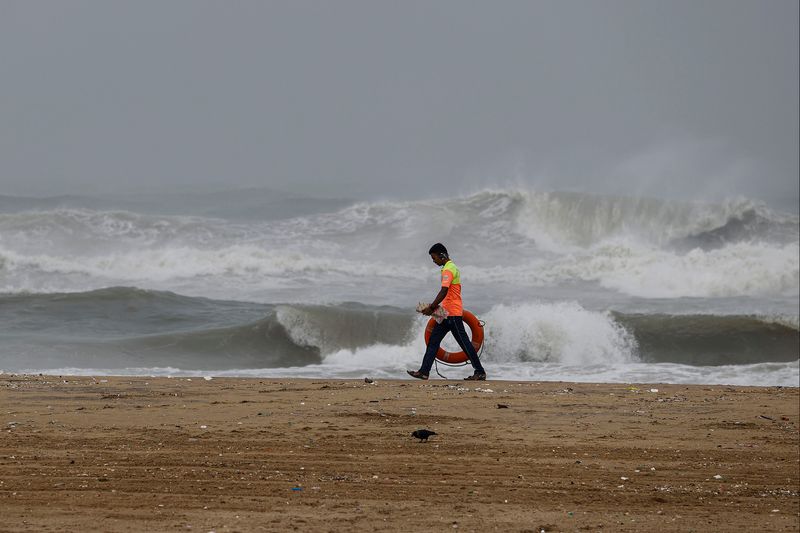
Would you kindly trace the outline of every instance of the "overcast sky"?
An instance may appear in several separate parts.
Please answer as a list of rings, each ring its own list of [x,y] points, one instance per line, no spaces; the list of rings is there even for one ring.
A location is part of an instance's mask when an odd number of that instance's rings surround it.
[[[0,0],[0,194],[54,194],[161,189],[267,186],[319,195],[371,198],[461,194],[486,186],[531,186],[537,188],[695,198],[742,194],[766,199],[798,197],[798,0],[733,0],[377,1],[159,1]]]

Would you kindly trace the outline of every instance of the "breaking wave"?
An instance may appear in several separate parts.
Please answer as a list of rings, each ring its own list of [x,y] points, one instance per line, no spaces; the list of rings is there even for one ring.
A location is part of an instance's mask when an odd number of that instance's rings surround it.
[[[368,371],[377,376],[401,376],[421,358],[425,320],[409,310],[435,286],[436,272],[425,251],[435,241],[445,242],[463,273],[465,303],[487,323],[484,356],[498,375],[510,379],[580,379],[615,380],[659,375],[659,369],[681,382],[727,380],[744,383],[796,383],[799,366],[797,298],[800,293],[800,218],[746,199],[706,204],[640,198],[516,190],[490,190],[459,198],[400,202],[312,202],[244,193],[225,197],[232,202],[223,206],[218,197],[196,197],[184,211],[182,198],[141,207],[146,198],[116,205],[78,200],[0,205],[0,370],[72,369],[76,373],[98,368],[119,374],[157,368],[186,372],[270,373],[291,376],[355,376]]]
[[[355,286],[373,278],[376,272],[391,271],[375,298],[388,301],[410,283],[427,280],[426,245],[435,240],[446,242],[472,284],[513,283],[536,287],[588,282],[617,293],[657,298],[795,295],[800,287],[798,216],[774,212],[745,199],[712,205],[650,199],[523,191],[485,191],[468,197],[428,201],[358,203],[334,212],[313,214],[287,219],[239,220],[82,209],[61,209],[0,214],[0,292],[47,292],[81,291],[123,284],[218,298],[276,300],[286,299],[286,290],[299,290],[299,301],[330,288]]]
[[[0,315],[7,339],[0,351],[0,368],[121,368],[165,366],[187,369],[279,368],[324,364],[363,369],[382,365],[391,368],[418,360],[423,350],[424,319],[412,311],[351,303],[329,306],[284,304],[267,305],[184,297],[174,294],[121,287],[85,293],[45,295],[10,295],[0,298]],[[496,305],[480,315],[486,324],[484,355],[492,363],[620,366],[632,362],[676,363],[700,366],[797,361],[799,351],[797,317],[637,314],[591,311],[574,302],[533,302],[516,305]],[[21,349],[29,354],[22,361]],[[24,336],[24,346],[15,342]]]

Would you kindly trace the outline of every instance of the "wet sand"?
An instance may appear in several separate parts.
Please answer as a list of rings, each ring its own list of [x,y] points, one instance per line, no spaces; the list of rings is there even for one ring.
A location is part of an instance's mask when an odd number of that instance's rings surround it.
[[[111,378],[24,376],[0,375],[0,531],[456,531],[798,531],[800,527],[799,398],[798,388],[509,382],[383,381],[167,378]],[[421,444],[409,433],[425,427],[439,433]]]

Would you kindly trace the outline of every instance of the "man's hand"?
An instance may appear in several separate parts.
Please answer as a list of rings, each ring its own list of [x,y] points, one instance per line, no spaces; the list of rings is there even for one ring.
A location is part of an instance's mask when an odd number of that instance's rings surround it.
[[[421,309],[419,308],[424,305],[421,301],[419,305],[418,304],[417,310],[424,315],[429,316],[433,315],[435,311],[439,308],[439,304],[444,300],[448,292],[448,287],[442,287],[437,295],[435,299],[432,303]]]

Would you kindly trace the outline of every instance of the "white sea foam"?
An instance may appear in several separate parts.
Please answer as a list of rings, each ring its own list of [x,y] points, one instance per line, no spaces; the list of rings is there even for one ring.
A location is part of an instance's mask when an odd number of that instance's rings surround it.
[[[500,305],[493,308],[482,317],[486,322],[486,349],[495,361],[523,361],[555,362],[572,365],[589,364],[615,364],[637,360],[635,339],[607,313],[588,311],[575,302],[533,303],[512,306]]]
[[[181,280],[193,282],[195,294],[224,285],[233,288],[232,298],[240,298],[243,294],[235,292],[238,285],[243,293],[249,289],[309,285],[323,288],[338,283],[362,281],[370,285],[377,274],[388,272],[380,284],[388,287],[431,278],[431,269],[422,264],[369,262],[341,257],[308,254],[294,250],[267,249],[254,245],[234,245],[216,249],[202,249],[184,246],[159,249],[138,249],[95,256],[63,256],[44,253],[26,254],[0,248],[0,272],[6,272],[6,281],[37,279],[44,286],[60,285],[48,282],[48,277],[70,275],[83,276],[75,289],[65,285],[61,290],[78,290],[133,283],[144,288],[170,288],[164,283]],[[658,298],[796,295],[800,286],[800,250],[797,243],[780,246],[761,243],[737,243],[713,250],[695,249],[685,254],[624,243],[608,243],[580,252],[529,260],[524,264],[487,267],[461,262],[460,267],[469,284],[508,284],[533,287],[562,285],[577,281],[595,282],[608,289],[639,297]],[[8,284],[5,292],[36,291],[35,286]],[[95,279],[94,286],[85,280]],[[70,278],[60,278],[65,284]]]
[[[577,366],[572,365],[546,364],[503,365],[492,368],[492,375],[498,379],[529,381],[572,381],[577,382],[703,384],[755,386],[776,386],[797,387],[800,382],[800,362],[791,362],[717,366],[697,366],[669,363],[632,363],[613,365],[598,364]]]
[[[736,365],[742,381],[724,367],[696,367],[638,362],[635,341],[609,314],[590,309],[611,309],[626,314],[631,303],[645,301],[640,307],[670,314],[713,312],[764,316],[763,321],[797,328],[796,299],[800,290],[800,234],[797,215],[775,213],[745,198],[712,205],[639,198],[605,197],[580,194],[503,190],[482,192],[466,197],[418,201],[361,203],[336,211],[280,220],[224,219],[71,209],[0,214],[0,293],[76,292],[121,285],[220,299],[270,303],[357,302],[401,307],[427,297],[437,286],[437,271],[425,253],[434,240],[446,243],[463,273],[465,304],[486,311],[486,357],[493,376],[514,379],[561,379],[595,381],[657,381],[759,384],[797,384],[797,364]],[[405,368],[415,368],[422,357],[424,318],[415,323],[409,337],[387,339],[397,320],[369,326],[370,336],[357,329],[361,314],[331,320],[327,313],[280,305],[276,311],[277,323],[297,346],[320,348],[323,364],[279,369],[230,369],[219,374],[356,377],[367,372],[376,377],[402,377]],[[496,296],[512,292],[517,305],[496,305]],[[563,303],[531,302],[542,295]],[[126,373],[161,373],[132,367]],[[449,338],[444,345],[451,351],[456,347]],[[194,371],[174,368],[163,372]]]
[[[526,191],[485,191],[468,197],[426,201],[360,203],[341,210],[289,219],[246,222],[184,216],[163,216],[73,209],[0,215],[0,289],[8,292],[49,290],[76,291],[122,284],[165,290],[177,288],[191,294],[244,300],[257,292],[266,301],[271,290],[308,289],[301,297],[346,298],[343,287],[371,287],[371,293],[388,301],[411,285],[436,277],[424,252],[432,239],[448,243],[469,287],[483,286],[486,294],[497,284],[530,287],[568,287],[575,282],[592,283],[613,293],[652,298],[759,296],[792,296],[800,291],[797,216],[773,213],[756,203],[743,199],[712,206],[641,198],[603,197],[579,194]]]
[[[235,245],[216,249],[202,249],[183,246],[160,249],[131,250],[125,252],[94,256],[62,256],[45,254],[25,255],[12,251],[0,249],[1,267],[7,270],[25,270],[56,274],[81,274],[106,280],[129,281],[162,281],[177,279],[219,277],[260,278],[268,277],[284,278],[322,275],[332,279],[338,276],[364,277],[374,275],[376,264],[331,257],[321,257],[290,250],[271,250],[251,245]],[[414,268],[395,272],[394,276],[418,277],[422,270]]]
[[[588,311],[575,302],[559,303],[534,303],[512,306],[500,305],[494,307],[480,318],[485,321],[485,341],[484,351],[493,362],[504,363],[550,362],[566,365],[598,364],[613,365],[637,360],[635,339],[607,313]],[[418,320],[410,341],[402,345],[389,345],[377,344],[354,350],[339,350],[324,356],[324,363],[342,369],[347,367],[362,368],[370,366],[396,368],[419,363],[425,348],[424,333],[426,320]],[[442,345],[449,351],[461,351],[449,335]],[[307,333],[302,342],[318,346],[324,342]]]
[[[778,247],[755,243],[736,243],[717,250],[706,251],[695,249],[685,255],[680,255],[658,252],[636,257],[618,257],[610,260],[611,268],[603,271],[602,259],[593,258],[585,268],[597,267],[596,278],[603,286],[636,296],[654,298],[794,295],[798,293],[798,255],[800,251],[796,243]]]
[[[798,280],[799,264],[797,243],[780,246],[757,243],[735,243],[720,249],[706,251],[695,249],[685,254],[664,250],[631,246],[624,244],[609,244],[596,247],[584,254],[572,254],[545,265],[533,274],[545,282],[574,279],[599,282],[601,286],[639,297],[660,298],[749,296],[796,294],[800,285]]]
[[[336,369],[336,372],[343,372],[347,374],[369,373],[371,369],[378,371],[382,376],[397,375],[401,376],[405,373],[405,369],[415,369],[419,367],[425,347],[423,342],[413,342],[403,346],[378,344],[356,350],[339,350],[325,357],[323,366],[329,368]]]
[[[800,315],[777,314],[775,315],[756,315],[755,317],[759,320],[765,323],[785,326],[796,330],[800,330]]]
[[[612,197],[596,196],[573,193],[552,193],[518,192],[522,204],[515,218],[516,228],[522,234],[530,237],[547,249],[562,252],[571,250],[577,247],[586,247],[612,239],[626,238],[656,246],[662,246],[676,239],[709,231],[724,226],[730,219],[740,217],[749,212],[763,213],[765,217],[775,217],[765,207],[746,199],[733,199],[717,205],[667,201],[650,198]]]
[[[556,381],[602,383],[649,383],[795,387],[800,383],[800,362],[770,363],[702,367],[665,363],[656,364],[634,363],[613,366],[601,364],[574,366],[546,363],[495,364],[488,359],[485,363],[491,380],[526,381]],[[383,352],[387,357],[397,357],[385,365],[368,359],[361,366],[326,363],[301,367],[238,369],[230,369],[217,371],[182,369],[173,367],[134,367],[118,369],[61,367],[57,368],[28,368],[13,373],[18,374],[40,374],[66,376],[132,376],[231,377],[361,379],[366,376],[379,379],[406,379],[405,368],[416,368],[417,359],[406,352],[395,352],[391,349]],[[469,367],[438,369],[446,378],[458,380],[471,373]],[[8,373],[0,369],[0,374]]]
[[[465,265],[462,270],[479,283],[537,287],[558,286],[577,281],[594,282],[605,288],[624,294],[646,298],[765,296],[794,296],[800,287],[800,249],[797,243],[778,245],[759,243],[736,243],[717,249],[706,251],[698,248],[685,253],[649,247],[622,241],[601,245],[567,254],[532,260],[523,265],[503,265],[488,267]]]

